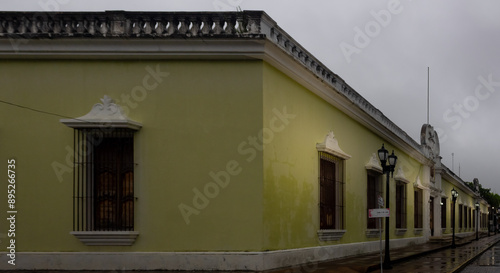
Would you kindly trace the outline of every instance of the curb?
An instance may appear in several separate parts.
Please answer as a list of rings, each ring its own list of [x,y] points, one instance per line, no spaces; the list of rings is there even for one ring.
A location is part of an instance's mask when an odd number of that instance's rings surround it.
[[[490,244],[484,249],[480,251],[472,257],[469,259],[465,261],[460,265],[449,272],[447,273],[453,273],[458,272],[465,268],[468,265],[474,261],[477,257],[481,255],[485,252],[491,248],[500,241],[500,238],[496,238],[498,239],[493,240],[487,244]]]

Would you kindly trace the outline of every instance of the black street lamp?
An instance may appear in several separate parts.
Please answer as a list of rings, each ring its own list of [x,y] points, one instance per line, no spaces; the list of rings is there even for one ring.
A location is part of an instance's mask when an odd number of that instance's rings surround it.
[[[452,238],[452,248],[456,248],[455,241],[455,206],[456,200],[458,196],[458,192],[453,188],[451,191],[452,198],[453,204],[453,212],[452,227],[453,231]]]
[[[478,236],[479,222],[479,209],[480,205],[478,201],[477,200],[475,204],[476,210],[476,242],[479,238]]]
[[[381,149],[378,150],[378,156],[380,160],[384,173],[386,173],[386,208],[389,209],[389,192],[390,188],[389,183],[389,173],[393,174],[397,160],[397,156],[395,156],[393,150],[391,155],[388,155],[388,151],[384,147],[384,143]],[[391,269],[392,267],[390,258],[389,233],[389,217],[385,217],[385,255],[383,265],[383,269]]]

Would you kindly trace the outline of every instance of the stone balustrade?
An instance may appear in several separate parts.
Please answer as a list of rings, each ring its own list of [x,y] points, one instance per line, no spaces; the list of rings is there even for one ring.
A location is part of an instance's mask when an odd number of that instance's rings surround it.
[[[255,11],[233,12],[142,12],[107,11],[105,12],[0,12],[0,36],[25,38],[36,37],[40,38],[47,37],[53,38],[60,37],[142,37],[146,38],[155,37],[164,37],[243,36],[256,35],[260,34],[260,20],[262,12]]]

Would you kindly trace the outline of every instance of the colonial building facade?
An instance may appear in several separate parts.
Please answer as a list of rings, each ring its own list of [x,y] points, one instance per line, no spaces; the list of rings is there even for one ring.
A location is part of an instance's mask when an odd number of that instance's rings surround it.
[[[113,269],[142,270],[265,270],[343,257],[378,250],[381,224],[368,215],[369,209],[378,208],[386,195],[386,179],[376,152],[383,146],[398,157],[389,192],[390,211],[389,226],[391,249],[426,242],[432,237],[449,236],[452,232],[452,213],[454,207],[457,236],[466,236],[476,231],[476,223],[485,231],[489,205],[441,162],[438,136],[430,124],[423,125],[419,144],[299,44],[262,11],[224,12],[113,12],[70,12],[54,13],[0,12],[0,59],[1,99],[0,151],[3,162],[14,159],[16,163],[16,186],[15,267],[9,263],[9,222],[0,220],[1,245],[0,269],[101,270]],[[452,202],[451,189],[458,190],[458,201]],[[0,203],[7,204],[6,194],[1,194]],[[1,168],[0,175],[7,177],[7,168]]]

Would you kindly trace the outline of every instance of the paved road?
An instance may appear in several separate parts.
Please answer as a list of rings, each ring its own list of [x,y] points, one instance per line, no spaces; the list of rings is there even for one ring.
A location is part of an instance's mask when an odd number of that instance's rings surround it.
[[[500,272],[500,242],[493,246],[493,247],[486,251],[481,255],[473,262],[461,271],[459,273],[496,273]]]

